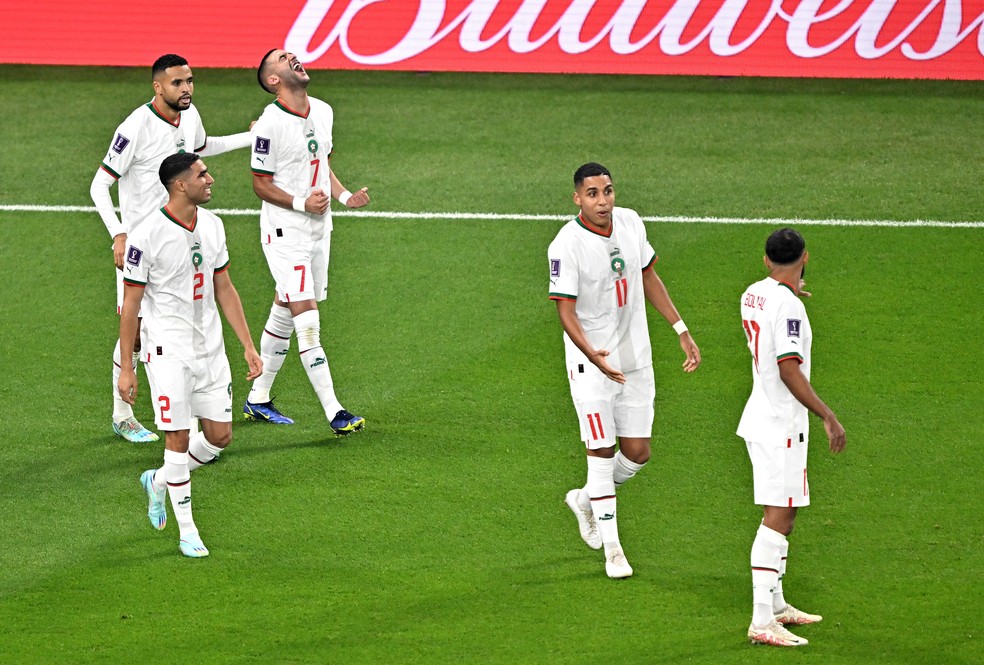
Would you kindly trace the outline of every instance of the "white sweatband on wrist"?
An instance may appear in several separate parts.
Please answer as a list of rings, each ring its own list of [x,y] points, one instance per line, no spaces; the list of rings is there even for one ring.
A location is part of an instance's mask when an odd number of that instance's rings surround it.
[[[294,196],[292,202],[292,207],[294,211],[301,212],[306,212],[305,207],[306,198],[299,196]]]
[[[688,331],[688,328],[682,319],[672,325],[674,331],[679,335],[682,335],[683,333]]]
[[[340,204],[347,205],[348,200],[352,197],[351,191],[345,190],[336,197]]]

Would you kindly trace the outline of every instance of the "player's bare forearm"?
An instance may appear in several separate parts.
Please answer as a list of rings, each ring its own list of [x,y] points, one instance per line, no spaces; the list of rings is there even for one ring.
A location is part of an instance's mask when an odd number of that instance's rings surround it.
[[[143,295],[143,288],[124,285],[124,299],[120,316],[120,344],[121,372],[117,387],[119,393],[122,399],[130,404],[134,404],[137,396],[137,384],[132,359],[138,333],[139,321],[137,315],[141,299]]]
[[[343,204],[350,208],[358,208],[363,207],[368,204],[370,200],[367,187],[364,187],[357,191],[350,193],[351,195]],[[329,173],[331,194],[334,199],[341,201],[340,197],[347,190],[340,182],[332,169]]]
[[[812,413],[822,419],[830,444],[830,451],[835,452],[840,452],[846,447],[846,435],[844,429],[834,413],[819,396],[800,369],[799,364],[795,359],[788,359],[779,363],[780,378],[796,399]]]
[[[289,210],[294,210],[294,197],[273,183],[272,177],[254,175],[253,182],[254,193],[262,200]],[[330,203],[330,198],[321,188],[313,190],[309,195],[304,198],[304,211],[312,214],[325,215]]]
[[[249,370],[247,379],[251,380],[259,376],[262,372],[262,363],[253,343],[240,298],[229,276],[227,270],[214,276],[214,282],[215,296],[224,316],[236,335],[244,349],[244,354]]]
[[[664,284],[654,270],[651,268],[643,271],[643,284],[645,297],[667,322],[672,326],[682,319],[671,299]],[[701,358],[700,351],[690,332],[686,331],[679,336],[680,345],[686,356],[683,366],[684,371],[689,373],[694,371],[701,365]]]
[[[574,301],[557,299],[558,314],[565,332],[578,349],[582,351],[590,362],[596,366],[610,379],[618,383],[625,383],[625,378],[623,373],[611,367],[605,359],[609,354],[609,350],[599,349],[594,349],[587,337],[576,313],[576,305]]]

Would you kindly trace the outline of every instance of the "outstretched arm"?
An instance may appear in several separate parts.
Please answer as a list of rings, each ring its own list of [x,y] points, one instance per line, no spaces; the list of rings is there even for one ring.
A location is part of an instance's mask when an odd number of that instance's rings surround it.
[[[245,148],[250,145],[250,134],[248,131],[226,136],[214,137],[207,137],[204,147],[197,151],[200,156],[205,157],[221,154],[237,149]]]
[[[655,271],[651,267],[643,271],[643,284],[645,297],[671,326],[682,324],[682,319],[672,301],[664,284]],[[700,366],[701,362],[700,352],[690,332],[684,328],[683,332],[679,334],[680,345],[686,356],[683,368],[685,372],[693,372]]]
[[[844,450],[846,443],[846,436],[845,431],[832,410],[824,403],[800,369],[800,364],[797,358],[787,358],[779,363],[780,378],[796,399],[811,412],[822,419],[830,443],[829,445],[831,452],[838,453]]]
[[[594,349],[590,343],[576,314],[576,301],[556,299],[558,312],[563,328],[574,344],[584,353],[588,360],[610,379],[623,385],[626,380],[623,373],[611,367],[605,359],[611,352],[603,349]]]
[[[251,337],[240,298],[226,269],[213,275],[213,281],[215,297],[227,321],[232,328],[244,349],[244,356],[248,366],[247,380],[253,380],[262,374],[263,364],[256,350]]]

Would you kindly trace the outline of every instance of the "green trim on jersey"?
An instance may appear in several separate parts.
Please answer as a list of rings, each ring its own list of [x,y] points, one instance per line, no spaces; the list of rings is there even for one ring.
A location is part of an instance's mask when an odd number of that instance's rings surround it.
[[[213,270],[213,273],[217,274],[227,270],[230,264],[230,260],[227,260],[222,266],[218,267]]]
[[[262,176],[267,176],[272,177],[274,174],[274,172],[251,167],[251,173]]]
[[[549,292],[549,298],[553,299],[555,298],[576,301],[578,296],[574,295],[556,292]]]
[[[150,102],[146,105],[155,116],[169,125],[173,127],[179,127],[181,118],[180,111],[179,113],[178,122],[172,122],[162,115],[160,113],[156,108],[153,103],[154,102]]]
[[[306,119],[310,113],[311,106],[309,102],[308,114],[302,114],[295,111],[291,109],[282,103],[278,98],[273,104],[290,115],[304,119]]]
[[[124,277],[123,282],[132,286],[142,287],[140,288],[146,287],[146,282],[142,282],[128,277]]]
[[[613,232],[614,220],[612,220],[612,224],[610,224],[609,229],[607,234],[602,233],[591,228],[583,221],[580,214],[576,216],[575,221],[583,228],[591,233],[600,237],[610,238]]]
[[[790,352],[777,356],[777,362],[781,362],[787,359],[794,358],[798,359],[802,364],[803,358],[801,354],[797,352]]]
[[[781,280],[778,284],[783,287],[787,288],[790,292],[796,295],[796,293],[793,287],[787,283],[785,282],[781,282]]]
[[[654,254],[654,256],[650,262],[642,268],[642,272],[649,269],[657,262],[659,257],[657,257],[659,256]]]
[[[170,213],[170,212],[165,205],[164,207],[160,208],[160,212],[169,220],[188,232],[193,232],[197,224],[197,207],[194,219],[191,222],[190,226],[187,225]]]
[[[121,178],[121,175],[119,174],[103,162],[101,164],[102,168],[118,180]]]

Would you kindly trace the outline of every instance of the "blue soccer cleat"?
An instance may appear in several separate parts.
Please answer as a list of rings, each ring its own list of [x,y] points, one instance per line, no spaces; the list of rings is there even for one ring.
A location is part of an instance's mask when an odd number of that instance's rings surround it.
[[[359,430],[363,429],[366,420],[363,417],[354,415],[346,410],[343,409],[338,411],[330,422],[330,427],[337,436],[345,436]]]
[[[209,556],[209,552],[203,543],[199,535],[197,533],[186,536],[180,540],[179,545],[181,551],[185,556],[193,558],[201,558]]]
[[[257,403],[245,402],[243,409],[246,419],[254,421],[264,421],[274,424],[293,425],[294,421],[280,412],[274,405],[272,399],[264,403]]]
[[[149,498],[148,517],[152,526],[158,530],[162,530],[166,527],[167,517],[165,500],[167,491],[166,486],[162,491],[158,492],[154,486],[154,482],[155,469],[151,469],[144,472],[140,477],[140,481]]]
[[[144,443],[155,442],[159,440],[158,435],[148,430],[132,416],[119,422],[113,422],[113,429],[115,433],[131,443]]]

